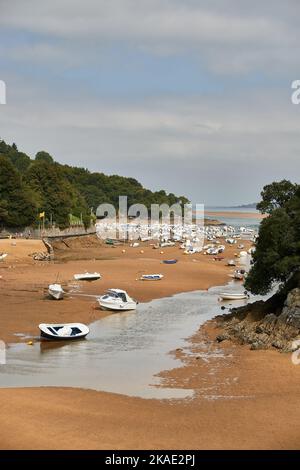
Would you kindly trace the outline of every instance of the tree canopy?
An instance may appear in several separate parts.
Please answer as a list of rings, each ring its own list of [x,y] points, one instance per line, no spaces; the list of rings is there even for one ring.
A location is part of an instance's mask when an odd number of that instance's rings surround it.
[[[264,187],[262,193],[262,200],[258,205],[261,211],[270,215],[260,223],[259,234],[256,244],[256,250],[253,256],[253,265],[246,280],[245,287],[255,294],[266,294],[271,288],[274,282],[278,282],[284,285],[289,279],[300,267],[300,186],[285,180],[273,183]]]
[[[70,224],[70,215],[81,219],[87,227],[91,220],[91,213],[95,213],[98,206],[102,203],[111,203],[117,208],[119,195],[128,195],[128,205],[139,203],[145,204],[149,210],[152,203],[160,204],[165,203],[171,205],[177,202],[184,204],[188,202],[188,198],[176,196],[172,193],[168,194],[163,190],[154,192],[143,187],[136,179],[115,175],[108,176],[101,172],[91,172],[87,169],[64,165],[54,161],[53,157],[44,150],[37,152],[34,160],[24,153],[19,151],[16,144],[10,145],[0,140],[0,177],[5,181],[7,171],[12,173],[9,178],[11,189],[3,180],[3,188],[0,192],[0,222],[2,226],[10,227],[31,225],[38,222],[38,216],[40,212],[45,212],[45,221],[46,227],[51,219],[57,226],[64,228]],[[18,206],[15,196],[18,187],[20,201]],[[12,192],[13,182],[16,187]],[[10,171],[5,170],[9,164]]]
[[[18,227],[32,224],[34,222],[36,215],[36,207],[33,194],[29,187],[23,182],[21,176],[10,160],[4,156],[0,156],[0,226]]]
[[[294,195],[299,185],[294,184],[287,180],[280,180],[282,181],[272,183],[265,186],[264,187],[261,193],[262,200],[257,204],[256,208],[262,213],[266,213],[271,214],[274,209],[283,207],[285,203],[289,201]]]
[[[44,151],[38,151],[35,157],[36,162],[37,161],[43,161],[48,163],[52,163],[54,162],[53,158],[48,152]]]

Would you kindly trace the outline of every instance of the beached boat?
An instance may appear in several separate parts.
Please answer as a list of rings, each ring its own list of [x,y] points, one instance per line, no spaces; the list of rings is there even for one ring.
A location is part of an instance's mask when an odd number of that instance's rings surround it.
[[[161,280],[163,277],[163,275],[161,274],[148,274],[146,275],[142,275],[140,279],[140,280],[153,281]]]
[[[179,261],[176,259],[170,259],[168,260],[163,260],[163,263],[166,264],[175,264]]]
[[[233,278],[237,280],[244,280],[244,279],[246,275],[246,271],[242,269],[240,270],[235,270],[234,275],[233,273]]]
[[[101,308],[106,310],[121,311],[136,310],[137,302],[128,295],[126,291],[118,289],[109,289],[103,296],[96,298]]]
[[[190,254],[188,255],[193,254],[200,253],[202,250],[202,248],[194,247],[188,247],[184,252],[184,254]]]
[[[79,323],[67,323],[65,324],[40,324],[39,327],[41,333],[41,337],[46,339],[53,340],[73,340],[83,338],[89,333],[89,329],[86,325]]]
[[[91,273],[85,272],[87,273],[74,274],[74,278],[75,280],[79,280],[92,281],[97,280],[101,278],[101,275],[98,273],[97,272]]]
[[[227,265],[228,266],[236,266],[236,262],[233,260],[228,260]]]
[[[7,253],[1,253],[0,256],[0,261],[2,261],[7,257]]]
[[[227,238],[225,239],[226,243],[231,244],[235,244],[236,243],[236,239],[232,238]]]
[[[247,256],[247,252],[246,251],[242,251],[239,253],[240,257],[246,257]]]
[[[248,298],[250,296],[246,293],[221,293],[219,297],[222,300],[240,300]]]
[[[48,292],[50,296],[56,300],[58,300],[63,299],[64,293],[65,293],[61,285],[59,284],[50,284],[48,287]]]

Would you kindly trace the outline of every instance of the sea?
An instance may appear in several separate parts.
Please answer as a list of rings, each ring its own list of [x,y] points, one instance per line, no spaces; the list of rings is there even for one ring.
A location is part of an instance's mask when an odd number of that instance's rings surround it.
[[[234,207],[214,206],[205,206],[205,210],[209,212],[216,212],[216,213],[220,212],[237,213],[237,215],[233,216],[230,214],[222,216],[216,215],[216,217],[210,216],[206,218],[211,219],[216,219],[228,225],[232,226],[236,228],[241,227],[241,226],[254,229],[258,229],[261,221],[260,212],[253,208]],[[239,217],[239,213],[246,213],[253,214],[253,217],[249,218],[245,218]]]

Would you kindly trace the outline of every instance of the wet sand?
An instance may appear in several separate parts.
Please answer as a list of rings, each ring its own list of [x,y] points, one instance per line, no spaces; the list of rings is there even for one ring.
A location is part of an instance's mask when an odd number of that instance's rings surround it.
[[[195,398],[182,400],[149,400],[110,393],[79,389],[59,388],[1,389],[0,396],[2,405],[0,418],[1,434],[0,448],[7,449],[189,449],[299,449],[300,428],[299,421],[300,416],[299,405],[300,393],[299,386],[300,370],[291,363],[289,355],[280,354],[275,351],[251,351],[246,347],[222,343],[222,349],[209,341],[216,335],[213,324],[209,324],[191,339],[189,351],[176,351],[183,361],[183,366],[160,374],[167,386],[193,387],[196,393]]]
[[[182,362],[182,367],[160,373],[162,385],[195,389],[195,397],[183,400],[150,400],[88,390],[62,388],[0,389],[1,407],[0,421],[1,431],[0,449],[141,449],[193,449],[233,449],[299,449],[300,434],[299,385],[300,368],[292,364],[290,356],[272,351],[250,351],[248,346],[239,346],[224,342],[221,346],[213,341],[218,332],[211,321],[191,338],[185,349],[173,352]],[[58,272],[60,282],[67,283],[75,272],[97,270],[103,275],[103,280],[84,285],[84,291],[91,294],[100,293],[108,287],[122,287],[139,300],[147,300],[189,290],[205,289],[212,285],[227,283],[231,269],[225,265],[225,261],[213,261],[213,257],[201,255],[185,255],[177,248],[165,248],[163,256],[151,247],[126,248],[126,253],[122,253],[123,247],[91,247],[87,250],[77,248],[75,257],[66,249],[69,262],[35,263],[26,255],[19,254],[25,249],[25,241],[17,241],[15,252],[0,265],[0,294],[1,304],[0,327],[2,339],[16,341],[15,332],[37,334],[37,324],[43,321],[80,321],[88,323],[107,314],[97,309],[90,298],[79,298],[57,302],[44,299],[43,290],[50,282],[54,282]],[[163,272],[166,279],[156,282],[135,281],[144,272]],[[176,265],[168,266],[161,264],[161,260],[174,257],[180,259]],[[230,259],[237,249],[229,246],[224,255]],[[5,251],[7,241],[0,241],[0,251]],[[92,252],[96,260],[82,259]]]
[[[83,241],[67,241],[71,249],[61,247],[56,253],[57,262],[34,262],[27,253],[41,249],[41,241],[30,241],[22,240],[16,240],[17,246],[11,248],[10,241],[0,239],[0,252],[13,251],[0,265],[0,288],[1,310],[0,323],[1,339],[8,342],[15,342],[19,340],[13,333],[22,333],[36,336],[39,332],[37,328],[39,323],[72,322],[89,323],[108,314],[98,309],[94,298],[85,297],[67,298],[60,302],[48,300],[44,293],[50,283],[60,282],[68,292],[77,284],[85,295],[100,295],[108,288],[120,288],[126,290],[131,296],[139,301],[147,301],[157,298],[166,297],[177,293],[198,290],[204,290],[215,285],[222,285],[230,280],[229,274],[234,270],[226,265],[226,261],[240,251],[235,247],[228,245],[222,261],[214,261],[213,256],[200,254],[186,255],[177,246],[160,249],[155,249],[147,244],[137,248],[119,246],[114,248],[94,241],[93,236]],[[102,273],[102,280],[91,282],[75,282],[72,275],[86,271]],[[139,281],[140,276],[147,273],[162,273],[165,277],[160,281]],[[178,263],[174,265],[164,265],[162,259],[178,258]]]

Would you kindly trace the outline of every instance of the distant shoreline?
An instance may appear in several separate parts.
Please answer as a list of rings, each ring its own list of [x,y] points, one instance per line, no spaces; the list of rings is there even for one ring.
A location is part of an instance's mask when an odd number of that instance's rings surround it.
[[[219,217],[224,217],[229,219],[232,218],[236,218],[255,219],[262,219],[266,217],[266,216],[267,215],[256,212],[252,212],[234,211],[219,211],[207,210],[209,211],[205,211],[205,216],[218,218]]]

